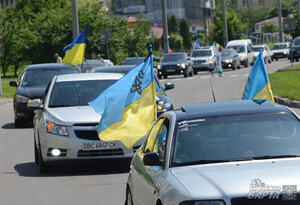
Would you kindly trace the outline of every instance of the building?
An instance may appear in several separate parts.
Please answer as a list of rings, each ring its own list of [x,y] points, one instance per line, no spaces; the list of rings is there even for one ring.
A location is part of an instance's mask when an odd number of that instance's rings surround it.
[[[255,24],[255,32],[261,32],[264,27],[264,24],[267,23],[271,23],[276,24],[274,25],[278,28],[276,29],[279,29],[279,19],[278,17],[274,17],[274,18],[269,19],[259,22]],[[282,26],[283,24],[284,19],[282,16]]]
[[[271,8],[276,4],[278,3],[278,0],[236,0],[237,6],[237,8],[250,8],[254,10],[257,10],[267,8]]]
[[[12,6],[14,4],[15,0],[0,0],[0,7],[7,6]]]
[[[190,27],[190,31],[195,34],[199,32],[203,32],[205,33],[209,31],[210,27],[213,22],[213,11],[215,8],[215,0],[166,0],[167,14],[170,18],[173,14],[178,20],[186,18],[188,22]],[[115,0],[115,6],[117,13],[113,15],[125,16],[123,17],[132,16],[136,16],[140,13],[144,13],[145,17],[150,20],[162,27],[162,21],[161,0],[153,0],[149,1],[143,0]]]

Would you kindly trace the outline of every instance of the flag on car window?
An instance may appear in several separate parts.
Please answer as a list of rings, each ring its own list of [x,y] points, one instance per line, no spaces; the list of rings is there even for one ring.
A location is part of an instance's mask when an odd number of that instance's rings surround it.
[[[274,104],[275,103],[272,91],[265,64],[262,52],[260,50],[260,52],[251,70],[248,78],[246,84],[243,94],[242,99],[265,100],[268,100]]]
[[[74,65],[78,64],[82,64],[83,62],[85,52],[86,44],[86,39],[88,27],[88,25],[79,35],[75,37],[71,44],[68,45],[63,48],[63,51],[65,51],[65,56],[63,59],[62,63]]]
[[[152,55],[149,55],[146,59],[136,66],[126,75],[104,91],[94,100],[89,103],[97,113],[102,116],[97,130],[100,139],[104,141],[114,141],[119,140],[129,149],[140,139],[145,136],[155,120],[157,115],[156,106],[155,87]]]
[[[200,49],[201,47],[199,42],[198,35],[196,41],[195,45],[195,49]]]

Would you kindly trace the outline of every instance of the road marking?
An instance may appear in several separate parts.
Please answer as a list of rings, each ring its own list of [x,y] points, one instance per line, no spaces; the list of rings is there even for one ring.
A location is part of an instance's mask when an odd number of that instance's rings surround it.
[[[232,77],[230,78],[241,76],[237,74],[233,75],[231,75],[227,77]]]

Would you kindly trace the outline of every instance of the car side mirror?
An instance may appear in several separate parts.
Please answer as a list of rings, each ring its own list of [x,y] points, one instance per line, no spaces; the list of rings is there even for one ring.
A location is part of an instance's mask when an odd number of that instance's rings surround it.
[[[41,100],[39,99],[33,99],[33,100],[28,103],[27,102],[27,107],[30,108],[35,108],[33,109],[42,108],[43,107],[41,103]]]
[[[13,87],[17,87],[18,85],[19,84],[15,81],[11,81],[10,80],[9,85]]]
[[[159,158],[158,153],[154,152],[150,152],[152,153],[148,153],[144,155],[143,160],[144,165],[149,166],[163,166],[164,164]]]
[[[175,85],[173,83],[167,82],[169,83],[165,83],[165,90],[169,90],[175,88]]]

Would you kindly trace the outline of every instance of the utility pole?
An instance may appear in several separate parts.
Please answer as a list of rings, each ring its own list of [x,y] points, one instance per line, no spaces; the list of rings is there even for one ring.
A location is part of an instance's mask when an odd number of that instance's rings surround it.
[[[168,31],[167,17],[166,6],[166,0],[161,0],[162,8],[162,12],[163,28],[163,39],[164,51],[165,53],[169,53],[169,48]]]
[[[222,0],[223,14],[223,47],[227,47],[226,46],[228,42],[228,34],[227,25],[226,10],[226,0]]]
[[[73,38],[74,38],[79,35],[78,17],[77,6],[77,0],[71,0],[72,14],[72,22],[73,34]]]
[[[278,0],[278,15],[279,13],[278,17],[279,33],[279,40],[282,44],[283,40],[283,36],[282,23],[282,13],[281,4],[281,0]]]

